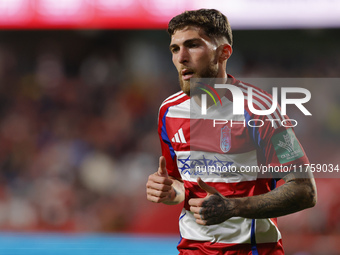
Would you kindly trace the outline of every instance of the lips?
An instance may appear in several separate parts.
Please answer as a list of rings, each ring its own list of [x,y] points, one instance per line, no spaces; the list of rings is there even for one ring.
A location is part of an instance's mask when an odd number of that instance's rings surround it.
[[[190,69],[183,69],[181,72],[181,73],[183,80],[188,80],[193,77],[194,73],[194,71]]]

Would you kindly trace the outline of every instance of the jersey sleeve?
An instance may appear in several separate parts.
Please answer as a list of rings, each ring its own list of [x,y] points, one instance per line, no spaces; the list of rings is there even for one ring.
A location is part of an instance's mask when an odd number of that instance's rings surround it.
[[[309,164],[309,161],[304,150],[296,136],[293,128],[296,123],[292,123],[287,115],[282,116],[279,104],[273,113],[266,115],[256,115],[251,113],[247,107],[245,113],[245,114],[248,125],[248,130],[252,138],[260,152],[260,163],[267,166],[300,166],[305,164]],[[262,110],[267,110],[272,104],[272,96],[266,92],[258,90],[257,94],[254,93],[253,105],[255,109]]]
[[[161,145],[162,155],[165,157],[166,161],[166,166],[169,176],[171,176],[177,179],[181,179],[181,177],[178,170],[177,165],[176,155],[174,149],[171,144],[171,142],[168,136],[167,129],[167,119],[166,117],[168,112],[168,108],[160,108],[158,119],[158,132]]]

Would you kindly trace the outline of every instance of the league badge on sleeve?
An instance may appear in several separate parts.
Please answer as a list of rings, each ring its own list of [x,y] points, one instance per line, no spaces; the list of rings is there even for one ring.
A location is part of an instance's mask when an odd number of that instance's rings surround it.
[[[271,138],[271,140],[275,149],[276,153],[280,163],[283,164],[288,162],[293,161],[304,156],[304,154],[298,141],[296,137],[291,128],[275,135]]]
[[[221,150],[225,153],[229,151],[231,147],[231,129],[227,126],[223,126],[225,127],[221,128],[221,133],[220,146]]]

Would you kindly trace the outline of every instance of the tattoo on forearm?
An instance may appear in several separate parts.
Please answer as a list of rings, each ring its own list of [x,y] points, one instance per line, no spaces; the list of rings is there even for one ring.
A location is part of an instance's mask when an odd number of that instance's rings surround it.
[[[258,196],[256,200],[254,200],[250,197],[244,201],[245,205],[245,210],[242,210],[242,215],[239,216],[250,218],[268,218],[277,217],[289,214],[309,207],[315,204],[315,190],[311,186],[304,182],[301,179],[299,183],[287,183],[276,189],[266,194]]]

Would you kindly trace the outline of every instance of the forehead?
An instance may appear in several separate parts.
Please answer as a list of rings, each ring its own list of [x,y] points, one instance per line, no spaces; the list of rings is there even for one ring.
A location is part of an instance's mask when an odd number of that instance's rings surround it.
[[[207,41],[211,41],[210,39],[205,33],[202,28],[195,26],[187,26],[183,28],[176,30],[172,36],[171,37],[171,43],[169,44],[180,44],[188,40],[195,38],[197,39],[198,38]]]

